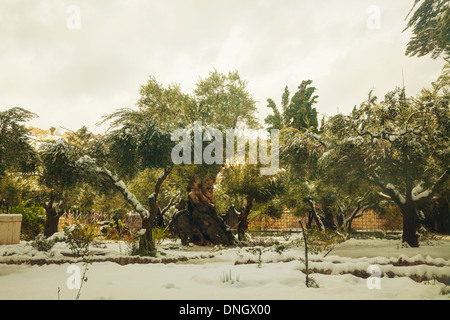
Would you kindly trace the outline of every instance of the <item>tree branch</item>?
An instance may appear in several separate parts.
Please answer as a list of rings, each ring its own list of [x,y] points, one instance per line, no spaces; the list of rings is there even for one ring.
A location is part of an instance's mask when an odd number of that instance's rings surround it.
[[[422,185],[422,183],[412,189],[411,193],[412,199],[415,203],[423,203],[428,201],[431,200],[434,195],[442,186],[447,180],[449,176],[450,172],[450,166],[437,180],[434,185],[430,188],[426,190],[423,190]]]
[[[129,204],[132,205],[136,212],[140,214],[141,218],[146,219],[150,216],[149,212],[139,201],[128,189],[123,181],[113,172],[104,167],[97,165],[96,161],[88,156],[85,156],[77,161],[77,165],[79,168],[101,174],[108,178],[113,184],[122,194]]]
[[[373,175],[368,177],[370,181],[382,189],[385,194],[391,199],[400,207],[404,206],[406,202],[406,198],[391,184],[386,184],[379,179],[377,175],[373,176]]]
[[[316,210],[316,208],[314,200],[310,198],[305,198],[307,199],[303,200],[309,204],[311,208],[311,212],[317,225],[318,226],[320,231],[324,231],[325,229],[325,227],[323,223]]]

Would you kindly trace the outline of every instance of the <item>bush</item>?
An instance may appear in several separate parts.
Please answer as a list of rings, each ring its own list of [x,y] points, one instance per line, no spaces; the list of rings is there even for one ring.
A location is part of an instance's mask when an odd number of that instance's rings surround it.
[[[43,234],[40,234],[31,242],[31,246],[39,251],[45,252],[49,252],[52,249],[56,242],[53,240],[45,238]]]
[[[94,240],[96,236],[95,229],[91,226],[78,223],[65,228],[64,232],[67,238],[66,242],[69,248],[75,256],[80,257],[84,256],[89,255],[89,248],[91,244]]]
[[[148,256],[155,257],[158,252],[154,251],[149,252],[142,249],[141,247],[141,241],[142,241],[146,231],[145,229],[141,229],[134,233],[130,236],[126,238],[126,241],[128,246],[129,256]],[[157,227],[152,230],[152,237],[156,247],[161,245],[162,241],[172,236],[162,228]]]
[[[307,243],[308,241],[308,246],[310,253],[314,254],[318,254],[322,252],[326,252],[326,255],[333,250],[335,246],[345,241],[349,235],[342,231],[339,232],[331,230],[320,231],[314,227],[307,231],[308,236]]]
[[[155,245],[157,246],[161,245],[164,240],[168,238],[169,238],[169,234],[162,228],[156,227],[158,228],[154,228],[153,231],[152,236],[153,234],[153,240],[155,241]]]
[[[129,238],[131,234],[129,230],[121,220],[116,221],[118,222],[104,222],[102,226],[101,226],[99,230],[106,240],[118,240],[125,239]]]
[[[35,239],[39,234],[43,233],[44,229],[45,221],[45,211],[42,207],[34,205],[28,205],[20,204],[12,210],[12,213],[17,214],[21,214],[22,216],[21,238],[26,241],[31,241]]]

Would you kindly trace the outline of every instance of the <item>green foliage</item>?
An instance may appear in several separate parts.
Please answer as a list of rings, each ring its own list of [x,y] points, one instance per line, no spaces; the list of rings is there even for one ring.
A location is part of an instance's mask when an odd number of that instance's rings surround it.
[[[312,106],[317,102],[318,96],[314,94],[317,88],[311,86],[312,80],[302,81],[302,82],[297,91],[289,101],[290,93],[287,86],[282,96],[282,112],[279,111],[275,103],[272,99],[268,99],[268,107],[272,109],[274,115],[270,115],[265,119],[265,123],[270,127],[267,129],[280,129],[288,127],[293,128],[300,131],[309,130],[316,132],[318,128],[317,110]]]
[[[8,110],[0,112],[0,181],[3,177],[6,170],[11,169],[12,171],[31,172],[36,168],[37,156],[35,151],[31,144],[28,130],[23,123],[36,117],[35,114],[21,108],[13,108]]]
[[[420,199],[422,203],[431,197],[432,193],[442,193],[445,189],[445,182],[448,177],[449,139],[450,129],[449,118],[449,74],[448,67],[430,89],[424,89],[417,98],[406,98],[405,89],[397,89],[386,94],[381,102],[370,93],[367,99],[348,116],[340,114],[327,119],[319,134],[309,130],[303,132],[293,129],[284,129],[284,137],[281,152],[281,156],[294,184],[290,188],[288,206],[299,209],[302,199],[312,199],[317,205],[317,212],[322,211],[326,219],[339,214],[340,223],[347,220],[355,208],[373,208],[379,212],[388,211],[388,199],[394,200],[404,213],[406,200],[411,208],[417,207],[419,199],[412,201],[420,193],[427,190]]]
[[[0,180],[0,212],[6,212],[13,209],[16,206],[20,204],[22,196],[22,191],[21,186],[16,179],[9,176],[7,176]]]
[[[181,90],[179,85],[173,84],[165,88],[153,78],[148,81],[146,85],[141,87],[141,97],[138,103],[141,112],[149,117],[152,117],[158,127],[168,132],[172,132],[178,129],[191,129],[196,121],[201,121],[204,128],[210,126],[222,131],[224,137],[226,129],[234,129],[242,125],[252,129],[259,127],[256,117],[256,105],[247,89],[247,82],[241,79],[238,72],[230,72],[226,74],[219,73],[216,69],[209,73],[208,77],[199,79],[192,95],[184,94]],[[182,167],[187,182],[193,177],[207,176],[215,177],[221,169],[221,165],[187,165]],[[172,152],[168,152],[169,157]]]
[[[319,284],[316,281],[313,277],[309,276],[307,282],[308,280],[307,287],[310,288],[320,288]]]
[[[155,241],[155,245],[158,246],[166,239],[169,238],[170,235],[166,232],[165,228],[156,227],[158,228],[154,228],[153,231],[152,236],[153,234],[153,240]]]
[[[44,185],[50,188],[57,189],[61,188],[62,189],[72,186],[76,183],[78,177],[71,154],[71,151],[67,145],[67,144],[60,140],[54,143],[47,143],[41,148],[40,153],[43,169],[42,181]]]
[[[223,283],[227,283],[234,284],[240,281],[240,276],[233,277],[232,274],[231,270],[228,271],[230,272],[223,272],[221,276],[220,277],[220,282]]]
[[[407,17],[408,18],[413,10],[417,7],[416,11],[412,14],[405,30],[412,29],[413,36],[407,46],[406,55],[421,57],[430,54],[434,60],[443,54],[445,59],[450,59],[450,6],[447,0],[415,0],[414,5]]]
[[[326,255],[333,250],[338,244],[342,243],[347,240],[347,235],[342,232],[338,232],[331,230],[326,230],[322,232],[317,229],[318,228],[313,227],[307,231],[307,241],[308,249],[311,254],[318,254],[324,251]]]
[[[436,177],[448,166],[450,125],[449,121],[449,92],[436,82],[431,90],[424,90],[417,99],[407,99],[404,94],[404,90],[398,89],[387,94],[384,100],[378,104],[372,101],[365,102],[347,118],[348,123],[339,129],[345,132],[347,138],[339,140],[335,148],[337,157],[331,157],[336,162],[338,170],[346,169],[350,173],[361,173],[365,176],[384,184],[390,183],[402,190],[406,189],[408,184],[417,185],[422,182],[423,187],[431,185]]]
[[[251,97],[250,93],[246,90],[247,83],[240,78],[238,72],[230,72],[227,74],[220,73],[216,70],[212,70],[207,78],[199,80],[192,96],[181,92],[180,86],[176,84],[172,84],[165,88],[152,77],[140,90],[141,97],[138,102],[140,109],[151,117],[158,115],[155,120],[159,128],[172,132],[177,129],[184,128],[192,126],[195,121],[202,121],[204,125],[211,125],[216,127],[220,125],[227,129],[235,128],[239,122],[245,123],[250,127],[254,127],[258,124],[255,116],[256,110],[255,102]]]
[[[67,238],[66,242],[69,248],[76,257],[80,257],[89,255],[89,248],[91,244],[94,240],[96,236],[95,231],[91,225],[87,225],[78,223],[70,226],[64,229],[64,232]]]
[[[283,127],[283,118],[275,103],[272,99],[267,100],[268,104],[268,108],[272,109],[273,114],[270,115],[265,118],[265,123],[269,126],[267,129],[269,132],[274,129],[281,130]]]
[[[20,205],[14,210],[16,214],[22,214],[21,238],[26,241],[29,241],[33,239],[44,231],[45,217],[45,212],[43,208],[39,206],[33,205],[27,206],[23,205]]]
[[[247,82],[241,79],[237,71],[230,72],[226,74],[219,73],[217,70],[213,70],[206,79],[200,79],[194,92],[196,102],[198,106],[198,111],[195,115],[195,120],[202,121],[206,124],[214,126],[220,125],[228,129],[236,128],[239,122],[245,123],[247,127],[254,128],[258,126],[256,116],[255,118],[256,108],[255,103],[247,89]]]
[[[275,176],[264,176],[260,174],[259,167],[255,165],[243,165],[241,166],[232,166],[225,168],[222,172],[221,182],[223,190],[230,195],[238,195],[251,196],[258,202],[266,202],[272,199],[277,195],[282,193],[284,190],[283,180],[284,176],[282,172]]]
[[[107,159],[110,164],[114,167],[120,176],[131,177],[135,176],[139,171],[150,168],[159,168],[167,166],[171,163],[171,151],[174,144],[172,143],[170,133],[162,131],[158,126],[154,118],[145,111],[135,111],[128,109],[123,109],[105,117],[105,121],[109,120],[112,121],[110,132],[105,138],[105,144],[108,148]]]
[[[54,240],[48,239],[42,234],[40,234],[31,242],[31,246],[38,250],[39,251],[45,252],[49,252],[54,246],[56,242]]]

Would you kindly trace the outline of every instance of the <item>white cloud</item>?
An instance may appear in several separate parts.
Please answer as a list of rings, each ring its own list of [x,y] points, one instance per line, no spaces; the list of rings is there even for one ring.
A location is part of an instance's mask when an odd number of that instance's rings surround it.
[[[199,77],[206,77],[214,67],[223,72],[238,70],[258,102],[262,118],[267,115],[266,98],[272,98],[278,102],[286,84],[293,92],[303,79],[312,79],[319,92],[318,112],[334,115],[338,106],[344,113],[361,102],[373,87],[380,96],[401,84],[403,70],[408,91],[412,96],[437,77],[444,62],[427,58],[405,58],[404,53],[410,34],[401,32],[406,23],[404,19],[414,1],[362,0],[323,1],[303,0],[226,1],[190,0],[159,1],[121,0],[36,0],[32,1],[2,0],[0,4],[0,71],[0,109],[21,106],[41,115],[32,124],[43,128],[60,125],[74,130],[86,124],[91,130],[100,131],[95,126],[102,116],[122,107],[134,106],[138,98],[139,87],[152,75],[162,84],[179,83],[186,92],[191,93]],[[78,5],[81,10],[81,31],[66,29],[67,10],[68,5]],[[381,7],[381,30],[367,29],[367,9],[371,4]]]

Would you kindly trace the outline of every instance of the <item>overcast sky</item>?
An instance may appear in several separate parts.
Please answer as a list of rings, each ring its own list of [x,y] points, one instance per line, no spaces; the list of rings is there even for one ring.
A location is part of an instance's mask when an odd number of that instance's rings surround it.
[[[443,60],[433,60],[429,57],[409,58],[404,55],[410,32],[401,33],[406,24],[405,18],[415,0],[158,0],[69,0],[0,0],[0,110],[18,106],[37,113],[40,117],[28,124],[44,129],[60,126],[74,130],[86,124],[94,133],[105,130],[95,125],[102,116],[122,107],[135,107],[140,86],[152,75],[162,84],[179,83],[185,93],[191,93],[199,78],[206,78],[213,68],[224,73],[237,69],[257,102],[260,120],[268,114],[266,98],[273,98],[279,106],[285,85],[294,93],[302,80],[311,79],[318,89],[319,101],[316,107],[319,113],[330,115],[350,112],[354,105],[361,103],[372,88],[380,98],[388,91],[402,85],[402,71],[408,95],[414,95],[437,78],[444,64]],[[80,29],[70,30],[66,22],[76,22],[74,11],[67,11],[72,4],[80,8]],[[378,29],[376,7],[381,11]]]

